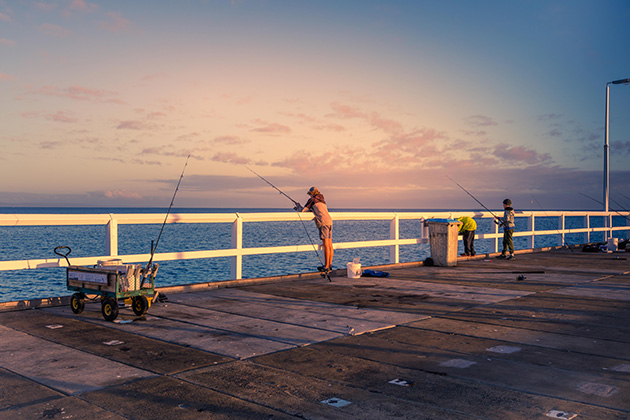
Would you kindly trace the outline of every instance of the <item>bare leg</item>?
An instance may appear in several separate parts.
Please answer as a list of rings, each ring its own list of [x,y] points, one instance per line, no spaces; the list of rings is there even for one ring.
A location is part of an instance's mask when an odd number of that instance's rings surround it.
[[[324,252],[324,258],[325,268],[330,269],[332,265],[334,250],[332,242],[332,239],[328,238],[322,240],[322,245]]]

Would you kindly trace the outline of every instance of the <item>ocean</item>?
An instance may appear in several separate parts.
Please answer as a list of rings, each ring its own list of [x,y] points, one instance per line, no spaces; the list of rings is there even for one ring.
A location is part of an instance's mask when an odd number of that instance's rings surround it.
[[[0,261],[57,258],[53,251],[56,246],[69,246],[72,251],[69,258],[100,255],[105,255],[105,225],[85,226],[0,226]],[[63,296],[72,294],[66,289],[65,268],[46,268],[42,269],[0,271],[0,302]],[[166,224],[156,253],[230,248],[231,240],[231,224]],[[302,225],[298,222],[249,222],[243,224],[243,248],[254,247],[292,245],[311,245],[310,238],[317,244],[320,242],[315,224],[310,221]],[[223,258],[168,261],[161,261],[155,287],[230,280],[230,258]],[[320,263],[314,251],[310,252],[243,256],[243,278],[249,278],[313,272]],[[334,222],[333,242],[347,242],[367,240],[389,239],[389,221],[340,221]],[[143,225],[118,225],[119,255],[149,253],[151,241],[157,239],[162,224]],[[167,213],[165,208],[52,208],[0,207],[0,214],[98,214],[121,213]],[[389,258],[388,247],[335,250],[333,268],[345,268],[347,262],[359,257],[363,266],[386,264]],[[291,212],[285,209],[172,208],[171,213]],[[429,244],[400,246],[400,262],[422,261],[430,255]],[[400,238],[416,238],[420,236],[420,222],[416,220],[400,220]],[[556,217],[537,217],[536,222],[537,230],[556,230],[559,222]],[[535,237],[537,247],[562,245],[558,234]],[[349,211],[380,211],[393,212],[426,211],[435,212],[440,210],[340,209],[330,208],[330,212]],[[475,246],[477,253],[492,252],[493,241],[476,239]],[[492,228],[492,220],[478,220],[477,233],[490,233]],[[571,234],[564,237],[567,244],[585,243],[585,234]],[[583,217],[566,217],[566,227],[583,227]],[[527,218],[516,218],[516,230],[527,230]],[[514,239],[516,249],[527,249],[527,238]],[[603,218],[592,217],[590,226],[603,226]],[[603,241],[603,233],[591,234],[591,242]],[[614,225],[625,224],[625,219],[619,216]]]

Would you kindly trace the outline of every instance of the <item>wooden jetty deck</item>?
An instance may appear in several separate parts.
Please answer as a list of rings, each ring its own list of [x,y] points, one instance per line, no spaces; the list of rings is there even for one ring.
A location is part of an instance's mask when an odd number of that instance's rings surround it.
[[[416,263],[383,268],[391,277],[347,279],[341,270],[329,281],[307,276],[236,282],[217,289],[210,285],[162,290],[169,300],[155,303],[147,315],[137,318],[129,308],[122,309],[116,323],[103,320],[98,303],[88,303],[84,313],[75,316],[66,305],[18,311],[8,304],[0,307],[0,419],[449,419],[630,419],[630,262],[624,253],[589,253],[564,249],[521,253],[512,262],[486,257],[460,260],[457,267],[425,267]]]

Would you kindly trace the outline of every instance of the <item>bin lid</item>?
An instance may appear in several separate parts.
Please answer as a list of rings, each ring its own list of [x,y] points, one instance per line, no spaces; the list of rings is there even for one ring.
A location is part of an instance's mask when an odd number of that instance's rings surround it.
[[[440,218],[434,218],[430,219],[426,219],[425,222],[432,223],[461,223],[460,221],[456,219]]]

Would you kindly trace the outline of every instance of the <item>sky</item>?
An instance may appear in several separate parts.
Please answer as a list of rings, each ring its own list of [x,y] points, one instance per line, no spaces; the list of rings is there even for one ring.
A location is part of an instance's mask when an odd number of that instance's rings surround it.
[[[606,83],[630,77],[630,3],[626,0],[439,0],[184,0],[175,2],[164,0],[0,0],[0,206],[169,207],[179,180],[175,207],[290,208],[293,204],[249,170],[255,171],[295,200],[305,203],[310,186],[318,186],[331,209],[481,209],[478,201],[492,209],[500,209],[503,198],[511,198],[516,209],[545,210],[602,209]],[[630,209],[630,85],[610,84],[609,108],[611,209]]]

